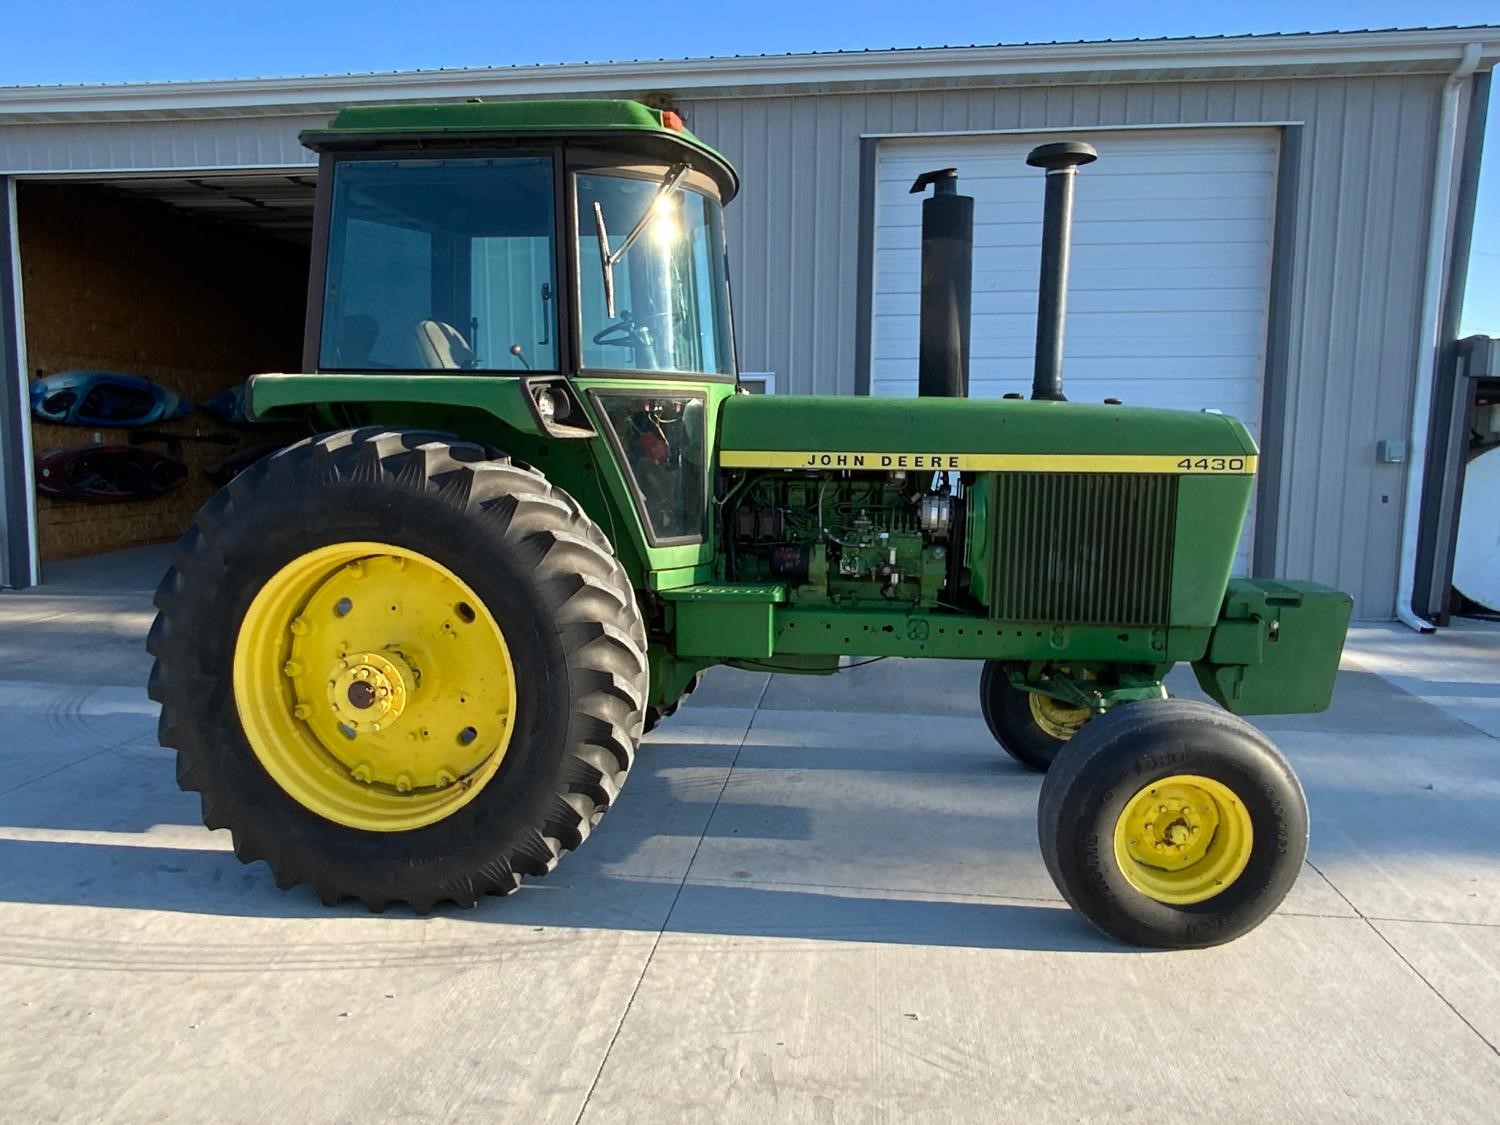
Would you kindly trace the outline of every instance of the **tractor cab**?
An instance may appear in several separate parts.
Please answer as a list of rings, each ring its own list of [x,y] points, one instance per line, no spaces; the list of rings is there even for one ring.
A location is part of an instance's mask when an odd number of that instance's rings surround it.
[[[734,379],[722,207],[738,189],[736,175],[724,159],[686,131],[678,115],[622,100],[352,108],[340,113],[329,128],[302,137],[321,156],[319,222],[304,370],[319,372],[421,371],[563,375],[626,373]]]

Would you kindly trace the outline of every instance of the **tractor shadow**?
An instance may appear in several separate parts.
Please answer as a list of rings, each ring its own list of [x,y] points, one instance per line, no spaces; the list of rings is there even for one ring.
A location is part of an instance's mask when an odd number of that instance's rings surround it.
[[[1045,888],[1032,825],[1036,778],[995,757],[911,749],[901,753],[853,753],[841,764],[821,762],[816,749],[799,763],[792,747],[746,739],[745,725],[720,727],[701,713],[643,749],[623,799],[581,850],[545,879],[528,881],[517,894],[469,909],[439,907],[437,919],[486,928],[501,942],[549,929],[667,933],[1053,951],[1102,951],[1122,948],[1092,931]],[[230,851],[228,835],[199,829],[197,796],[175,789],[171,755],[140,737],[0,794],[0,903],[91,907],[236,919],[300,920],[326,925],[358,921],[355,945],[372,933],[389,942],[428,922],[401,905],[373,920],[357,901],[325,908],[305,886],[282,893],[264,863],[241,865]],[[905,800],[879,808],[874,790],[852,807],[826,772],[837,768],[864,784],[908,791]],[[1007,874],[1024,867],[1032,883],[1014,884]]]
[[[495,940],[551,929],[618,931],[1063,952],[1143,952],[1125,947],[1094,932],[1062,904],[944,901],[881,896],[877,893],[686,882],[587,874],[528,883],[506,899],[487,899],[470,911],[447,905],[427,917],[496,927]],[[396,927],[424,925],[427,920],[396,906],[375,920],[355,901],[325,907],[304,887],[279,892],[265,864],[241,865],[229,852],[152,846],[0,840],[0,902],[180,913],[198,916],[316,921],[361,920],[361,938],[350,941],[352,956],[377,922],[380,942],[397,940]]]

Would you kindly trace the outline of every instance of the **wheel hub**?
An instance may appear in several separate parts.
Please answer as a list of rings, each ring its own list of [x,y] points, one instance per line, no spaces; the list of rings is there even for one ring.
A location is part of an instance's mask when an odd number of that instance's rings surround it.
[[[362,652],[336,662],[328,678],[327,703],[339,720],[357,733],[374,732],[393,725],[400,719],[416,680],[414,672],[398,653]]]
[[[1198,775],[1174,775],[1154,782],[1136,792],[1123,808],[1115,828],[1115,854],[1122,873],[1136,889],[1161,902],[1181,904],[1197,903],[1221,893],[1239,877],[1249,860],[1253,835],[1248,811],[1233,790],[1218,780]]]

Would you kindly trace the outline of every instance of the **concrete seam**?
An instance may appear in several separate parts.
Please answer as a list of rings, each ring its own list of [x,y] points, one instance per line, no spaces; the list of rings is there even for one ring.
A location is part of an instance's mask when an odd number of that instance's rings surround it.
[[[118,742],[104,747],[92,753],[42,774],[0,791],[0,796],[7,796],[27,787],[83,764],[105,754],[118,750],[147,735],[137,734]]]
[[[1425,919],[1403,918],[1384,916],[1368,916],[1368,921],[1375,922],[1387,922],[1401,924],[1434,925],[1492,929],[1500,929],[1500,923],[1461,921],[1453,921],[1438,919]]]
[[[679,885],[636,981],[574,1122],[578,1125],[582,1122],[602,1075],[664,935],[667,930],[717,810],[754,724],[754,719],[768,690],[771,678],[769,674],[753,708],[741,739],[724,777]]]
[[[1475,1026],[1401,951],[1375,924],[1375,920],[1367,916],[1318,868],[1309,859],[1308,864],[1363,921],[1377,937],[1470,1031],[1496,1055],[1500,1057],[1500,1048],[1480,1031]]]

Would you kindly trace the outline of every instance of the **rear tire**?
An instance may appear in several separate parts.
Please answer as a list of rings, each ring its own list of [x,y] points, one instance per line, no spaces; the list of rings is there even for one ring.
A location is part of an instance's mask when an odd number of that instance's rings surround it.
[[[325,435],[279,452],[242,473],[205,505],[180,543],[158,593],[148,649],[156,658],[148,691],[162,706],[158,739],[176,750],[179,786],[200,793],[205,825],[230,829],[240,861],[266,860],[281,888],[307,882],[326,904],[352,895],[374,911],[403,900],[422,913],[444,900],[472,906],[482,895],[511,893],[524,875],[544,876],[564,852],[580,845],[617,797],[634,759],[648,684],[644,627],[629,583],[602,535],[573,500],[535,471],[445,435],[365,429]],[[350,544],[382,544],[467,586],[481,604],[456,606],[463,620],[492,620],[504,638],[513,707],[498,739],[493,772],[439,778],[428,791],[477,791],[431,822],[396,831],[354,827],[273,777],[264,735],[249,736],[241,710],[284,708],[303,694],[299,684],[249,700],[236,697],[247,650],[240,632],[259,595],[301,560]],[[420,796],[419,789],[386,783],[353,774],[388,808]],[[412,700],[439,683],[434,670],[413,680]],[[436,649],[443,632],[430,627],[409,643]],[[472,675],[459,663],[452,678]]]
[[[1289,764],[1266,736],[1246,722],[1211,705],[1186,700],[1150,700],[1125,705],[1091,721],[1060,753],[1043,783],[1038,810],[1038,834],[1044,861],[1059,891],[1076,911],[1108,936],[1136,945],[1166,948],[1200,948],[1223,943],[1249,932],[1276,909],[1297,879],[1307,851],[1308,815],[1304,794]]]
[[[980,685],[981,711],[989,729],[999,745],[1018,763],[1037,772],[1047,772],[1057,755],[1074,734],[1058,737],[1061,732],[1074,732],[1088,721],[1088,713],[1080,708],[1070,708],[1048,697],[1016,688],[1011,682],[1006,664],[989,659],[984,665]]]

